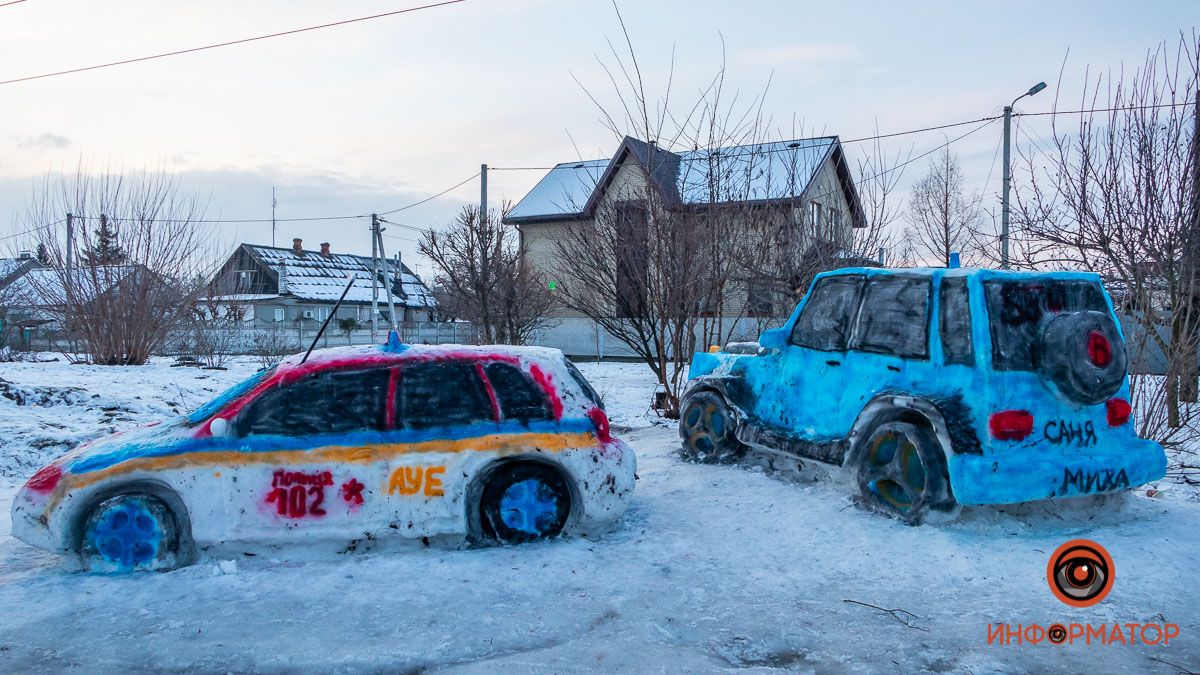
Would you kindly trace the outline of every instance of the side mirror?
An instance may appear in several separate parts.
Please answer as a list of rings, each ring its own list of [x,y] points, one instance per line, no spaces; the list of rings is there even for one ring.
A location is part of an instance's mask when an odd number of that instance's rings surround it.
[[[214,417],[209,424],[209,429],[211,436],[217,438],[226,437],[230,432],[230,426],[227,419],[220,417]]]
[[[759,335],[759,345],[765,349],[783,350],[787,345],[787,332],[785,328],[778,328],[765,331]]]

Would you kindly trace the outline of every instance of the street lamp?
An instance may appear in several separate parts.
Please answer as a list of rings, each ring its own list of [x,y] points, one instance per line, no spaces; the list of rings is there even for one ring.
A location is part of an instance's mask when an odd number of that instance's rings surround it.
[[[1046,82],[1039,82],[1023,94],[1014,99],[1010,105],[1004,108],[1003,141],[1003,164],[1002,215],[1001,250],[1001,269],[1009,269],[1009,237],[1010,227],[1009,222],[1010,216],[1009,199],[1011,183],[1010,149],[1011,121],[1013,107],[1017,101],[1026,96],[1035,95],[1047,87]]]

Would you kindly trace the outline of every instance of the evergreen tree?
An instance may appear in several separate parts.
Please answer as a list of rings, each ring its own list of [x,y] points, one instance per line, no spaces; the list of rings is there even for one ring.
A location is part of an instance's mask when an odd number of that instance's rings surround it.
[[[84,258],[90,266],[103,266],[120,264],[125,261],[126,256],[118,243],[118,232],[116,227],[110,223],[106,215],[100,214],[100,225],[95,234],[95,242],[84,251]]]
[[[36,252],[36,260],[42,265],[48,266],[50,263],[50,259],[48,251],[44,243],[39,243]]]

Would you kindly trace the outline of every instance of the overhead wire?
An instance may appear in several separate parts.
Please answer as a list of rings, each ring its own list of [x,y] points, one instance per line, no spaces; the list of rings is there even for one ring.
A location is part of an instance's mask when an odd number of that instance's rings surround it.
[[[332,22],[212,44],[88,66],[4,80],[0,81],[0,85],[10,84],[65,75],[152,60],[252,42],[350,24],[450,5],[464,2],[467,0],[445,0],[438,2],[366,16]]]

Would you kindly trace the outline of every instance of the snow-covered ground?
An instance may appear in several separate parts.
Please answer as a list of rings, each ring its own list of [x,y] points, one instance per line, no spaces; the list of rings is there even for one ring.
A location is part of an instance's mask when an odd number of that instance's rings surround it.
[[[1200,503],[1188,492],[1167,484],[1156,499],[1141,491],[1101,503],[1039,503],[1014,508],[966,508],[958,522],[912,528],[855,507],[849,479],[839,470],[768,471],[758,459],[733,467],[698,466],[679,460],[674,426],[657,421],[647,409],[654,383],[644,367],[631,364],[581,364],[581,370],[605,397],[615,430],[638,451],[640,478],[630,511],[612,531],[593,539],[573,538],[523,547],[482,549],[414,545],[364,551],[283,551],[251,556],[229,550],[172,573],[112,577],[68,572],[51,556],[12,539],[7,514],[14,490],[40,463],[93,436],[192,408],[257,368],[252,360],[238,360],[228,372],[169,367],[168,360],[140,368],[83,367],[58,363],[0,365],[0,670],[407,671],[438,669],[472,672],[575,671],[706,671],[740,668],[812,671],[989,672],[1179,672],[1173,665],[1200,672]],[[987,645],[988,623],[1012,624],[1170,622],[1182,632],[1169,646]],[[1060,543],[1077,537],[1096,539],[1111,552],[1117,569],[1114,589],[1105,601],[1089,609],[1072,609],[1053,598],[1045,582],[1046,559]],[[849,601],[912,612],[898,619],[877,609]]]

